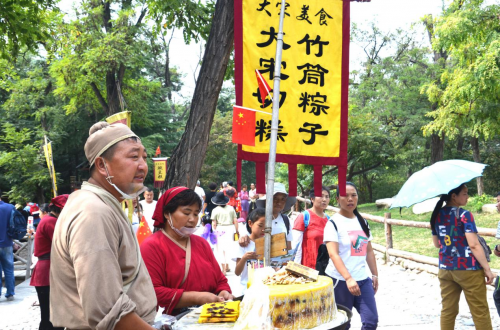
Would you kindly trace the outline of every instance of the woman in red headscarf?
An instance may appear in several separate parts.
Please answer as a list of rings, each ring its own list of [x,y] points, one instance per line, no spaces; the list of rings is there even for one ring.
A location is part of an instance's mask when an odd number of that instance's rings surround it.
[[[54,197],[49,205],[49,212],[41,219],[36,232],[35,241],[34,255],[38,257],[38,261],[34,268],[30,283],[31,286],[35,286],[37,293],[40,307],[41,317],[41,321],[39,327],[40,330],[51,329],[65,329],[53,327],[50,321],[50,257],[52,240],[56,223],[59,216],[62,210],[65,205],[69,195],[65,194]]]
[[[166,191],[157,203],[153,218],[155,220],[154,227],[159,229],[142,243],[140,247],[143,260],[149,272],[156,294],[159,307],[165,307],[165,314],[176,315],[182,312],[187,307],[229,300],[233,298],[227,279],[222,273],[208,242],[200,236],[192,235],[195,231],[201,206],[201,200],[194,190],[183,187],[175,187]]]

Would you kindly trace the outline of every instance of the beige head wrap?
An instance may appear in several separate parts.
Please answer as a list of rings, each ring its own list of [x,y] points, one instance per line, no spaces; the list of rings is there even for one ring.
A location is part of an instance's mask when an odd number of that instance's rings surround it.
[[[91,167],[93,166],[96,158],[99,157],[112,146],[117,143],[128,138],[133,137],[139,138],[128,126],[120,123],[116,123],[111,125],[106,122],[98,122],[91,127],[89,131],[89,136],[84,147],[84,150]]]

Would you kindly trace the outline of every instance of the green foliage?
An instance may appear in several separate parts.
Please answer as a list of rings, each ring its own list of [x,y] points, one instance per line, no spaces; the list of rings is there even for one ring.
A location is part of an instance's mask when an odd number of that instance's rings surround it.
[[[50,189],[50,178],[48,170],[44,164],[45,160],[41,151],[41,141],[32,141],[33,133],[31,130],[25,128],[18,130],[11,124],[5,123],[2,127],[3,135],[0,136],[0,143],[5,150],[0,152],[0,168],[2,168],[4,179],[8,182],[10,189],[7,193],[11,202],[23,204],[27,202],[35,199],[37,192],[43,191],[43,188]]]
[[[500,22],[498,18],[500,14],[500,7],[496,5],[486,6],[483,0],[454,0],[443,15],[436,20],[435,36],[432,48],[446,51],[449,56],[448,63],[441,73],[438,81],[431,81],[423,86],[422,91],[426,93],[431,101],[438,104],[438,108],[426,115],[434,120],[425,126],[424,132],[428,135],[434,133],[444,133],[451,138],[462,135],[476,137],[482,137],[487,140],[497,137],[500,132],[500,113],[498,109],[500,102]]]
[[[485,204],[491,204],[495,202],[496,202],[495,198],[490,195],[484,194],[480,196],[474,196],[470,197],[466,206],[469,211],[474,212],[482,212],[482,206]]]
[[[15,59],[21,49],[25,47],[32,51],[37,49],[38,44],[43,43],[51,37],[50,31],[52,11],[56,1],[50,0],[0,0],[0,57],[4,59]]]
[[[385,33],[379,30],[373,22],[367,31],[354,26],[352,36],[353,42],[365,49],[366,57],[360,70],[351,71],[349,122],[349,137],[348,148],[349,152],[348,179],[353,180],[359,175],[359,187],[366,201],[374,200],[378,193],[373,193],[373,186],[387,188],[385,183],[395,170],[399,175],[394,184],[400,187],[408,175],[422,168],[428,163],[429,155],[426,145],[428,140],[422,136],[421,127],[429,121],[424,116],[431,108],[430,102],[420,94],[421,85],[429,80],[435,70],[434,65],[429,60],[429,50],[418,39],[418,32],[411,30],[401,30]]]
[[[185,42],[189,44],[193,38],[197,42],[201,39],[206,40],[210,31],[211,25],[211,21],[215,7],[215,1],[210,0],[203,3],[199,1],[185,0],[172,0],[168,1],[154,0],[146,0],[149,9],[149,13],[148,17],[155,23],[155,34],[166,34],[167,30],[175,28],[182,30]]]
[[[123,107],[132,111],[132,128],[141,138],[151,157],[159,144],[163,156],[169,156],[181,137],[188,116],[189,100],[181,100],[181,104],[172,102],[171,92],[179,90],[182,85],[182,73],[168,65],[168,42],[164,36],[156,38],[144,23],[144,16],[147,10],[140,1],[112,1],[100,2],[85,0],[75,8],[73,19],[64,18],[60,15],[54,15],[51,22],[55,36],[54,40],[46,40],[46,55],[40,57],[28,52],[14,62],[0,61],[0,118],[17,130],[29,129],[30,140],[25,142],[27,148],[37,149],[44,134],[53,142],[55,168],[59,178],[59,193],[70,192],[69,182],[70,176],[75,176],[77,180],[87,179],[89,174],[83,149],[91,125]],[[0,171],[0,187],[9,193],[10,200],[23,198],[42,200],[50,196],[50,187],[36,174],[29,183],[30,193],[20,188],[26,180],[13,180],[10,172]],[[16,156],[6,143],[0,143],[0,151],[5,159]],[[147,160],[151,170],[145,184],[152,185],[152,160]],[[13,132],[1,127],[0,135],[11,136]],[[48,170],[42,165],[41,170],[48,179]],[[30,161],[34,167],[37,163],[32,156]]]
[[[215,182],[219,184],[223,181],[232,181],[236,184],[236,167],[237,145],[232,143],[232,134],[231,130],[232,122],[232,112],[222,113],[218,110],[215,115],[210,134],[210,138],[205,159],[202,168],[200,179],[205,187],[209,182]],[[248,186],[251,182],[255,182],[255,168],[254,163],[243,161],[242,168],[242,184],[246,183]]]
[[[123,108],[132,112],[132,129],[141,137],[151,159],[159,145],[163,156],[169,156],[182,136],[189,113],[190,99],[175,101],[171,94],[181,89],[185,75],[169,63],[170,42],[174,30],[182,29],[186,41],[207,39],[215,2],[136,0],[82,1],[77,4],[72,14],[65,17],[54,8],[54,1],[0,1],[0,23],[5,16],[17,18],[13,25],[24,27],[15,31],[4,24],[0,28],[0,92],[0,188],[8,193],[11,200],[21,202],[35,199],[39,202],[50,197],[50,180],[40,147],[44,134],[53,142],[55,165],[60,193],[70,192],[69,178],[86,179],[88,175],[83,147],[92,124]],[[432,62],[432,51],[421,42],[421,31],[412,29],[383,32],[374,23],[364,29],[354,26],[351,40],[367,52],[360,68],[350,73],[349,108],[348,177],[358,185],[361,202],[394,196],[409,176],[429,164],[431,139],[423,134],[447,132],[444,159],[472,159],[471,137],[479,137],[480,157],[488,165],[484,174],[485,192],[494,194],[500,187],[499,77],[499,6],[485,6],[481,0],[453,1],[443,15],[434,20],[435,49],[449,54],[436,63]],[[224,86],[220,94],[201,176],[204,187],[211,181],[236,180],[236,146],[231,143],[231,119],[235,82]],[[306,194],[313,184],[313,170],[311,165],[298,165],[298,193]],[[255,168],[252,162],[243,162],[243,183],[255,182]],[[336,167],[325,167],[323,184],[337,184]],[[288,166],[276,164],[276,180],[288,184]],[[152,161],[148,160],[150,171],[145,184],[152,185]],[[234,76],[231,62],[226,72],[227,80]],[[37,44],[42,44],[46,51],[36,54]],[[6,3],[13,9],[8,12],[1,8]],[[14,31],[16,38],[9,35]]]

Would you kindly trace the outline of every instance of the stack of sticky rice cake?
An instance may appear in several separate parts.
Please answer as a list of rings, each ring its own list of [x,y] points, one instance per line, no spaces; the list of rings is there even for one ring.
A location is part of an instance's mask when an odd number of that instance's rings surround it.
[[[273,326],[277,328],[290,330],[301,329],[310,329],[329,322],[335,318],[337,309],[335,304],[333,282],[331,278],[324,276],[315,275],[315,282],[305,272],[301,275],[292,267],[286,267],[290,270],[282,270],[276,273],[264,280],[264,284],[268,285],[270,290],[270,309]]]
[[[199,323],[213,323],[230,322],[234,322],[238,319],[239,315],[239,307],[240,301],[227,301],[229,302],[212,303],[206,304],[202,306],[202,311],[198,320]]]

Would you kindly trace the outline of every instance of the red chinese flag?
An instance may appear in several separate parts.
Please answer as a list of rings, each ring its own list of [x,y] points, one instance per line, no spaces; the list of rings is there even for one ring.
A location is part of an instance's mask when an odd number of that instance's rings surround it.
[[[141,245],[144,240],[152,234],[148,224],[143,216],[141,219],[137,233],[136,233],[139,245]]]
[[[232,141],[233,143],[251,146],[255,146],[255,138],[256,118],[255,111],[250,110],[237,106],[233,106],[233,118]]]
[[[157,156],[161,154],[160,146],[158,146],[156,150],[155,156]]]
[[[269,85],[258,70],[255,70],[257,78],[259,90],[260,91],[261,99],[263,107],[265,107],[265,101],[266,97],[270,94],[270,90],[271,90]]]

